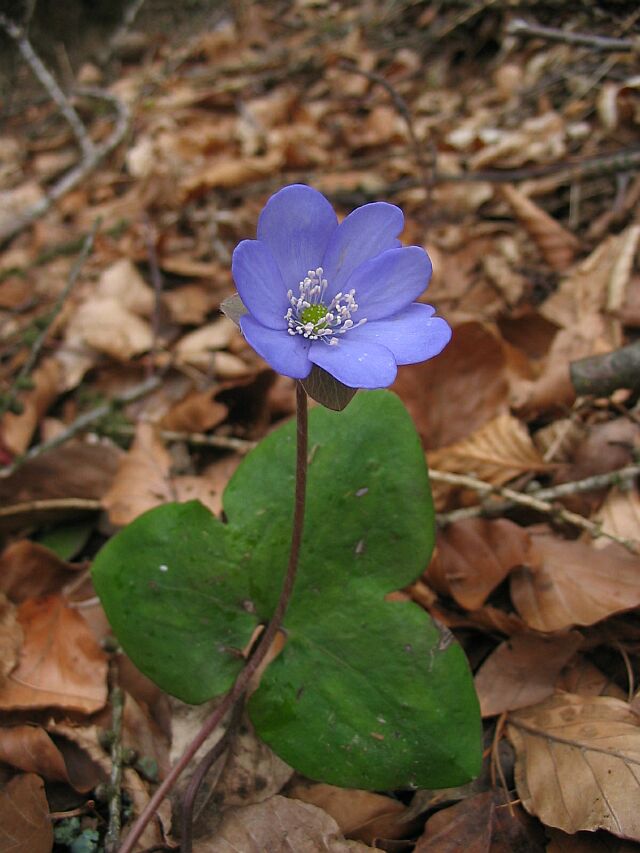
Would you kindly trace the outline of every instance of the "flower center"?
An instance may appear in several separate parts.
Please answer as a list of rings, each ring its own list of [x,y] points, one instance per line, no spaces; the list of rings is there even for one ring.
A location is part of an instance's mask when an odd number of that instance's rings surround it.
[[[326,344],[335,345],[339,342],[337,337],[366,322],[366,317],[355,323],[352,317],[358,310],[354,288],[347,293],[338,292],[328,305],[323,300],[329,283],[323,276],[323,268],[319,267],[315,270],[309,270],[306,276],[299,284],[297,297],[290,289],[287,294],[290,304],[285,315],[288,325],[287,331],[291,335],[299,334],[310,340],[323,340]]]

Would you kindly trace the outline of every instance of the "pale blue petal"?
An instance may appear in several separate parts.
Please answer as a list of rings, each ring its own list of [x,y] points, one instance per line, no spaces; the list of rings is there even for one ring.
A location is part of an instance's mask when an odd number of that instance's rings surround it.
[[[398,365],[415,363],[427,360],[439,354],[451,339],[451,330],[446,321],[439,317],[434,316],[434,307],[424,304],[414,303],[400,313],[388,318],[367,323],[346,333],[348,337],[363,342],[370,341],[384,345],[391,351]]]
[[[337,345],[329,345],[319,341],[313,342],[309,352],[309,357],[311,361],[328,372],[341,382],[349,387],[370,389],[387,387],[394,381],[397,371],[396,363],[392,353],[387,347],[372,341],[350,339],[350,333],[341,336]]]
[[[336,293],[345,289],[345,285],[349,277],[360,264],[391,248],[399,247],[400,243],[396,238],[403,229],[404,219],[402,211],[394,205],[383,202],[375,202],[359,207],[346,217],[333,234],[328,245],[322,264],[329,285],[327,293],[329,299]]]
[[[355,297],[360,309],[352,316],[355,321],[365,318],[369,321],[377,320],[397,314],[414,302],[427,287],[431,276],[431,262],[426,252],[420,247],[413,246],[402,248],[393,248],[362,264],[353,273],[346,284],[345,291],[355,289]]]
[[[235,248],[232,258],[232,274],[241,299],[251,315],[262,325],[275,329],[284,329],[287,325],[285,315],[289,305],[287,294],[279,269],[267,246],[260,241],[244,240]]]
[[[256,351],[275,371],[295,379],[305,379],[312,367],[308,354],[310,343],[299,335],[292,336],[283,330],[276,330],[260,325],[251,315],[244,315],[240,320],[240,327],[245,338]]]
[[[257,232],[258,239],[268,246],[280,269],[285,286],[285,292],[290,289],[297,295],[299,282],[307,275],[307,271],[321,266],[328,242],[337,225],[337,217],[332,207],[325,197],[316,190],[305,185],[292,185],[284,188],[271,197],[260,215]]]

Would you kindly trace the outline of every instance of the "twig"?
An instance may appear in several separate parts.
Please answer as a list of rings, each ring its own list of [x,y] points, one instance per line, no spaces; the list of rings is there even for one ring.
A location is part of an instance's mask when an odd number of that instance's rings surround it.
[[[520,35],[568,44],[588,47],[602,51],[627,51],[638,52],[640,48],[640,41],[633,39],[621,39],[568,31],[527,22],[519,18],[515,18],[508,22],[506,30],[509,35]]]
[[[153,376],[110,400],[79,416],[61,432],[49,440],[34,446],[20,456],[16,457],[11,464],[0,469],[0,477],[7,478],[26,462],[64,443],[74,436],[108,415],[116,407],[128,404],[144,396],[157,388],[161,382],[161,377]]]
[[[140,836],[163,800],[202,745],[243,695],[253,677],[266,656],[280,629],[293,589],[302,539],[304,517],[307,473],[308,419],[307,396],[300,382],[296,386],[297,412],[296,475],[294,514],[290,554],[286,573],[279,599],[271,619],[259,639],[255,651],[239,674],[229,692],[225,695],[220,704],[204,723],[201,729],[155,792],[131,828],[121,848],[119,853],[132,853]]]
[[[116,113],[115,125],[111,133],[102,144],[93,146],[92,151],[53,185],[45,196],[13,220],[0,229],[0,243],[9,239],[47,211],[60,198],[80,184],[99,163],[120,144],[128,128],[129,122],[129,110],[125,103],[110,93],[95,88],[83,88],[77,93],[93,98],[104,100],[111,104]]]
[[[121,827],[121,794],[123,759],[122,736],[122,725],[124,705],[124,693],[118,685],[111,690],[112,721],[111,732],[112,737],[111,750],[111,770],[109,788],[109,815],[108,826],[104,841],[105,853],[116,853],[120,839]]]
[[[505,487],[496,486],[471,476],[431,470],[429,473],[432,480],[465,487],[485,496],[496,494],[508,500],[494,508],[487,505],[465,508],[437,516],[438,525],[443,526],[458,521],[479,516],[495,516],[517,505],[524,506],[547,515],[551,515],[566,523],[571,524],[585,530],[595,538],[603,536],[621,545],[634,554],[640,554],[640,548],[637,543],[619,537],[603,530],[600,524],[550,502],[560,496],[586,491],[590,491],[637,477],[640,473],[640,466],[632,465],[605,475],[599,475],[571,483],[562,484],[551,489],[540,489],[527,494]]]
[[[570,363],[570,375],[573,386],[579,396],[592,395],[606,397],[619,388],[640,389],[640,341],[606,354],[584,358]]]
[[[230,436],[211,435],[203,433],[193,433],[162,429],[158,433],[161,438],[167,441],[181,441],[196,446],[206,446],[232,450],[242,454],[247,453],[257,446],[257,442]],[[110,435],[134,436],[136,427],[127,425],[117,425],[101,431]]]
[[[375,72],[365,70],[350,62],[344,60],[339,63],[344,70],[360,75],[383,88],[389,95],[397,111],[405,121],[416,161],[422,175],[422,179],[429,197],[434,181],[434,169],[426,162],[421,144],[416,135],[411,111],[406,101],[397,91],[394,86],[381,75]]]
[[[132,0],[124,12],[121,22],[116,31],[110,38],[106,47],[99,56],[100,65],[106,65],[110,60],[115,50],[133,24],[139,12],[144,4],[145,0]]]
[[[74,286],[84,265],[92,250],[97,232],[101,221],[97,219],[83,243],[80,254],[73,266],[63,289],[47,317],[46,323],[34,342],[26,359],[7,394],[0,398],[0,417],[7,411],[13,408],[16,402],[21,388],[35,364],[52,325],[59,314],[66,300]]]
[[[153,371],[155,363],[155,356],[157,352],[160,327],[160,320],[161,300],[163,288],[163,279],[158,260],[156,245],[157,235],[149,217],[145,214],[145,241],[149,266],[154,293],[154,304],[152,316],[152,334],[151,359],[149,360],[150,372]]]
[[[244,702],[238,701],[233,709],[231,717],[224,733],[199,763],[190,780],[183,797],[181,822],[182,826],[181,837],[181,853],[191,853],[192,847],[193,813],[197,794],[207,773],[216,761],[222,756],[228,745],[229,740],[240,722],[244,708]]]
[[[87,134],[85,126],[71,103],[33,48],[30,41],[21,27],[0,12],[0,24],[8,35],[14,40],[20,52],[36,77],[56,104],[70,127],[82,152],[84,160],[90,158],[94,152],[94,144]]]

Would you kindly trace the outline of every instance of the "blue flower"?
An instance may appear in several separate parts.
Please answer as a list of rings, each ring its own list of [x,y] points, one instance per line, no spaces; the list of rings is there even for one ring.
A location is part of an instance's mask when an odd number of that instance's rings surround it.
[[[331,205],[321,193],[306,185],[290,185],[271,196],[259,218],[256,240],[242,240],[233,253],[232,270],[237,289],[247,311],[240,319],[241,330],[249,343],[277,372],[296,379],[305,379],[315,364],[349,387],[370,389],[388,387],[396,378],[397,366],[423,361],[437,355],[451,339],[451,329],[443,319],[435,316],[432,306],[414,302],[427,287],[432,272],[428,254],[418,246],[402,247],[397,238],[405,223],[401,209],[391,204],[376,201],[356,209],[339,224]]]

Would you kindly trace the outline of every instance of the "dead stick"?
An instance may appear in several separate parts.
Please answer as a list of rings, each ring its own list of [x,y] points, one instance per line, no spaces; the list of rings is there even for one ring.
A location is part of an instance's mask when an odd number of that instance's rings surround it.
[[[513,35],[520,35],[568,44],[589,47],[596,50],[604,51],[637,52],[640,48],[640,41],[633,39],[622,39],[575,32],[539,25],[535,23],[531,23],[519,18],[515,18],[508,23],[506,29],[507,33]]]
[[[619,388],[640,389],[640,340],[632,344],[609,353],[585,358],[570,363],[570,378],[578,396],[592,395],[604,397],[608,396]]]

